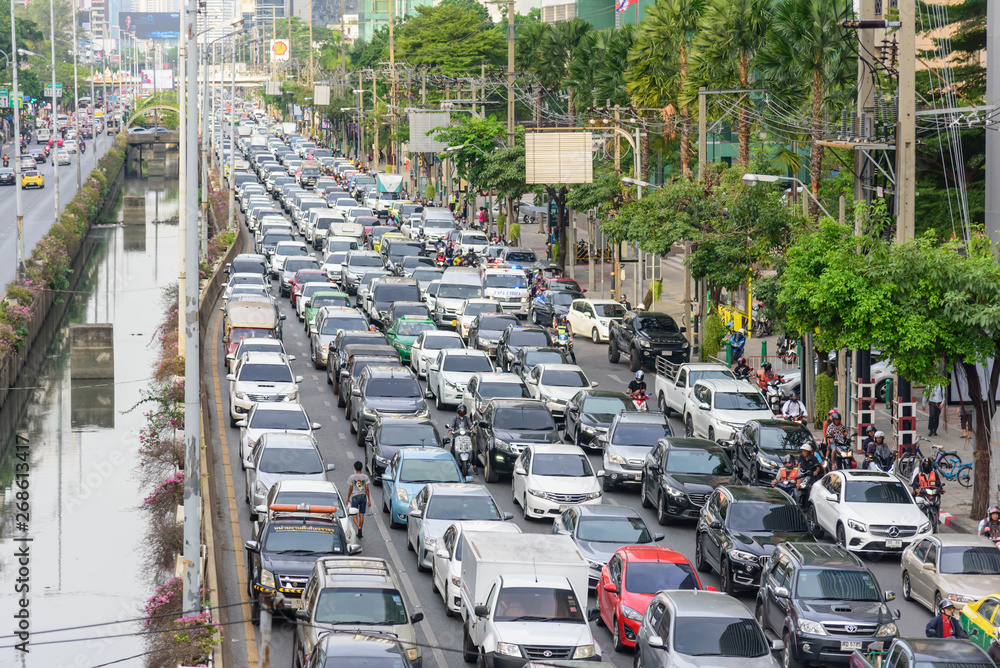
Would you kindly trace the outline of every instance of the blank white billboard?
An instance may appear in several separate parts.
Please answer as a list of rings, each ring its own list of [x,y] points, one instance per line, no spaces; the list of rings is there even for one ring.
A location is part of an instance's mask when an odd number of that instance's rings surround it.
[[[446,112],[412,112],[409,114],[410,128],[409,139],[411,152],[420,153],[440,153],[448,147],[447,143],[435,139],[433,135],[426,135],[430,131],[450,124],[450,114]]]
[[[525,136],[526,182],[546,184],[565,183],[589,183],[593,181],[593,138],[591,132],[528,132]]]

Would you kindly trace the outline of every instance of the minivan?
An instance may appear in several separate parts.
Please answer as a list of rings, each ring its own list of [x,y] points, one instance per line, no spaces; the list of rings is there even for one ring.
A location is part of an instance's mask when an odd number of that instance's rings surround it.
[[[453,321],[457,319],[458,312],[465,300],[483,297],[483,289],[479,269],[470,267],[448,267],[441,278],[434,300],[433,318],[438,327],[444,329],[454,329]]]

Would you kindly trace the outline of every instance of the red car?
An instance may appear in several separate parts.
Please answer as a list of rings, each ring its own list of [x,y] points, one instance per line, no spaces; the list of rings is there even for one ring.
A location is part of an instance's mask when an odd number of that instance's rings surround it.
[[[300,293],[304,284],[308,282],[328,282],[328,275],[323,271],[315,269],[302,269],[297,272],[290,285],[290,296],[292,305],[295,306],[298,294]]]
[[[600,612],[599,622],[607,626],[612,632],[616,651],[624,651],[629,648],[634,648],[638,630],[647,607],[655,594],[662,590],[681,589],[697,590],[704,589],[695,570],[685,557],[672,549],[656,546],[626,546],[618,549],[615,554],[603,568],[596,589],[598,607]]]

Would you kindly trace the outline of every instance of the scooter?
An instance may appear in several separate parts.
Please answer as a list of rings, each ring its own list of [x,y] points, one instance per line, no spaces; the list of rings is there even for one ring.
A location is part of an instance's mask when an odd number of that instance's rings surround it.
[[[941,493],[944,491],[935,487],[929,487],[921,489],[914,497],[917,504],[928,518],[931,525],[932,533],[936,533],[938,528],[941,500]]]
[[[837,470],[847,470],[856,468],[857,464],[848,439],[838,439],[834,444],[831,458],[834,462]]]
[[[866,458],[864,468],[868,470],[877,470],[892,474],[895,474],[896,457],[890,448],[886,448],[887,453],[879,453],[878,448],[873,456]]]
[[[556,337],[556,346],[564,350],[570,357],[572,364],[576,364],[576,359],[572,337],[567,330],[566,332],[557,332]]]
[[[766,400],[772,412],[777,415],[781,415],[781,410],[785,400],[779,386],[782,381],[781,377],[768,381],[766,388]]]
[[[792,338],[782,335],[777,338],[777,352],[779,357],[788,364],[795,364],[797,361],[796,342]]]
[[[648,412],[648,400],[651,396],[647,394],[639,395],[632,396],[633,403],[637,411],[642,412]]]
[[[451,452],[463,476],[468,475],[471,467],[472,447],[472,441],[471,436],[466,429],[461,428],[452,436],[452,443]]]

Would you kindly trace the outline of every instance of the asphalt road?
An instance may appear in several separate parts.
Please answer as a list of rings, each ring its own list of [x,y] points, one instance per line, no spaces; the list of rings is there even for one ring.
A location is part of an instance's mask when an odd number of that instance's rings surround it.
[[[226,476],[215,479],[218,490],[229,495],[228,512],[222,503],[223,536],[217,537],[224,550],[222,604],[232,604],[246,598],[245,554],[241,545],[252,536],[245,496],[245,481],[239,459],[238,429],[228,427],[228,388],[217,318],[210,326],[205,377],[216,412],[209,427],[222,438],[211,438],[212,444],[221,444]],[[423,610],[426,619],[416,626],[423,642],[437,649],[424,648],[424,666],[461,666],[461,621],[446,616],[440,596],[432,591],[430,574],[418,573],[414,555],[406,549],[406,531],[389,529],[386,517],[381,510],[381,493],[377,487],[372,491],[374,509],[367,519],[363,555],[388,558],[402,577],[410,607]],[[317,436],[324,459],[337,465],[330,478],[343,491],[354,462],[363,451],[358,447],[323,373],[311,365],[308,339],[287,298],[280,298],[281,311],[287,315],[283,339],[288,353],[297,356],[292,365],[294,373],[305,378],[300,387],[300,400],[312,419],[324,425]],[[602,389],[624,389],[631,375],[625,363],[613,365],[608,362],[606,346],[578,338],[576,344],[577,361],[591,379],[599,382]],[[637,491],[605,493],[605,502],[634,507],[650,527],[667,535],[661,545],[677,550],[694,561],[693,522],[657,527],[654,511],[641,508]],[[248,615],[249,606],[229,608],[228,639],[238,666],[246,666],[257,659],[257,649],[245,640],[260,630],[248,623],[231,623]],[[514,520],[524,532],[550,532],[551,521],[526,521],[511,499],[511,481],[507,479],[487,486],[502,509],[514,513]],[[281,668],[291,665],[293,630],[292,622],[275,620],[270,665]],[[928,610],[899,598],[889,606],[901,609],[900,634],[923,637],[923,627],[930,618]],[[899,592],[900,574],[898,558],[868,562],[882,588]],[[594,629],[605,658],[620,666],[633,666],[632,654],[618,654],[613,650],[610,631],[602,627]],[[432,418],[442,432],[453,411],[438,412],[430,401]],[[715,573],[701,576],[706,586],[719,586]],[[739,597],[752,611],[754,604],[753,594]],[[671,420],[675,433],[682,433],[682,426],[676,418]],[[596,470],[602,467],[600,456],[590,455]],[[591,595],[590,607],[596,605]]]
[[[33,248],[49,230],[55,221],[54,201],[55,195],[55,167],[49,161],[40,168],[45,181],[45,188],[21,191],[24,216],[23,226],[25,257],[29,257]],[[19,185],[0,187],[0,249],[0,282],[5,287],[16,275],[17,231],[16,221],[15,192]],[[60,212],[77,193],[76,170],[76,160],[82,156],[81,181],[85,181],[96,164],[96,160],[103,156],[115,137],[102,135],[98,138],[87,140],[87,154],[71,156],[71,164],[59,166],[60,194]],[[11,154],[11,145],[5,144],[3,152]],[[37,144],[31,143],[28,148],[35,148]]]

